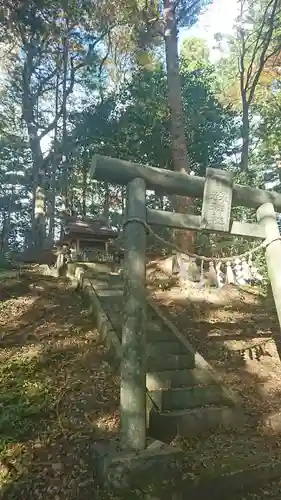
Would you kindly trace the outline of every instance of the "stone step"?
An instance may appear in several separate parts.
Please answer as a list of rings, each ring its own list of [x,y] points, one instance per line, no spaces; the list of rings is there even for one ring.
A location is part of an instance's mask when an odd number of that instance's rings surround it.
[[[147,341],[149,342],[162,341],[172,341],[176,338],[175,337],[171,331],[167,328],[160,324],[160,322],[149,320],[147,323]]]
[[[199,385],[213,384],[213,377],[207,369],[194,368],[194,369],[185,370],[187,369],[179,370],[166,370],[159,372],[151,372],[147,373],[146,380],[146,385],[149,391],[181,387],[185,386],[189,387]]]
[[[105,302],[110,300],[114,301],[118,301],[117,300],[121,303],[122,298],[123,300],[123,288],[122,288],[117,284],[113,286],[109,286],[107,283],[103,283],[99,285],[99,288],[97,288],[97,293],[102,302],[104,300]]]
[[[147,356],[153,358],[159,358],[157,357],[163,358],[163,356],[169,356],[172,354],[184,354],[188,353],[187,349],[180,342],[176,340],[169,341],[168,339],[167,341],[163,340],[165,341],[149,342],[147,344]]]
[[[211,430],[222,427],[225,428],[238,428],[243,425],[243,415],[241,411],[224,406],[207,406],[199,408],[166,412],[158,412],[153,409],[150,411],[148,432],[151,437],[167,442],[172,441],[176,436],[187,437],[197,434],[206,433]]]
[[[169,410],[176,410],[191,409],[209,405],[221,404],[226,402],[223,397],[223,391],[219,385],[209,385],[207,386],[199,386],[178,388],[150,391],[149,395],[154,403],[159,408],[161,412]]]
[[[123,296],[123,290],[98,290],[98,296],[100,301],[106,313],[110,319],[115,328],[119,338],[121,339],[122,323],[123,319],[123,315],[122,313],[124,305]],[[175,337],[171,331],[163,325],[161,323],[158,319],[151,315],[150,310],[147,319],[146,328],[147,342],[166,341],[174,341]]]
[[[148,372],[156,372],[164,370],[177,370],[195,368],[195,359],[192,353],[187,352],[183,354],[176,354],[162,355],[162,357],[158,355],[155,357],[148,357],[147,364],[147,368]]]
[[[280,459],[273,460],[271,453],[258,454],[258,464],[252,454],[251,461],[245,457],[245,459],[241,460],[240,467],[234,468],[230,471],[226,471],[221,467],[209,477],[201,476],[199,481],[195,481],[190,479],[186,479],[178,486],[178,496],[174,497],[179,499],[186,498],[207,498],[210,500],[228,500],[273,498],[272,500],[280,499],[280,487],[281,465]]]
[[[99,292],[97,292],[98,296],[99,299],[104,309],[108,312],[108,313],[110,317],[111,313],[117,314],[121,315],[121,314],[123,310],[123,297],[121,294],[122,290],[115,290],[115,293],[119,295],[117,295],[113,296],[113,293],[111,289],[111,295],[107,294],[107,291]],[[118,321],[122,320],[123,316],[122,314],[122,317],[118,319],[120,320]]]

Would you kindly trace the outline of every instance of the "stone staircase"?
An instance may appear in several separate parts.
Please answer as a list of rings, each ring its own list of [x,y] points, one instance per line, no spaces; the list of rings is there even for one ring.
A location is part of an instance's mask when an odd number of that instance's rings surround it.
[[[161,319],[150,306],[149,315],[151,319],[147,333],[149,358],[147,378],[147,388],[149,392],[149,397],[153,402],[149,417],[149,434],[156,439],[171,441],[176,435],[187,436],[221,426],[236,426],[238,422],[235,402],[232,396],[219,382],[205,363],[200,363],[201,360],[188,343],[181,340]]]
[[[151,437],[168,442],[172,440],[176,435],[185,436],[190,436],[220,427],[237,427],[241,422],[241,413],[235,396],[226,389],[206,361],[194,350],[187,340],[163,315],[150,301],[147,312],[147,382],[148,432]],[[103,315],[105,314],[120,343],[123,314],[123,292],[121,278],[114,275],[114,279],[106,280],[99,277],[91,277],[91,281],[98,299]]]

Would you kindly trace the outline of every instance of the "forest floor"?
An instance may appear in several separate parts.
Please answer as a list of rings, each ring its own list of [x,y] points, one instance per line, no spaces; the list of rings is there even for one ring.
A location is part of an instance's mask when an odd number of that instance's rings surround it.
[[[62,278],[60,281],[30,273],[18,278],[0,278],[0,490],[0,498],[22,500],[36,499],[69,500],[100,498],[94,481],[91,448],[95,440],[114,438],[118,430],[119,382],[117,375],[112,374],[104,346],[100,342],[97,332],[79,297]]]
[[[80,297],[66,281],[37,275],[35,271],[12,277],[0,276],[0,495],[3,500],[81,500],[106,498],[95,483],[92,446],[97,439],[112,440],[117,437],[119,425],[119,376],[111,370],[111,360],[103,345]],[[239,436],[236,432],[213,434],[203,440],[199,438],[179,441],[187,453],[183,476],[199,478],[209,469],[229,467],[230,457],[257,457],[258,461],[263,453],[273,461],[280,457],[281,437],[278,426],[281,403],[281,368],[272,334],[279,330],[272,300],[250,292],[234,289],[207,291],[208,301],[200,299],[195,291],[187,297],[175,287],[161,292],[155,284],[153,293],[158,302],[210,363],[223,376],[226,385],[239,392],[249,415],[249,427],[246,434]],[[280,498],[281,488],[278,480],[254,495],[237,496],[236,499]],[[263,352],[259,351],[260,361],[250,359],[244,348],[246,341],[252,345],[252,352],[256,353],[253,344],[264,341]],[[264,418],[273,413],[275,426],[265,426]],[[129,498],[144,498],[133,494]]]

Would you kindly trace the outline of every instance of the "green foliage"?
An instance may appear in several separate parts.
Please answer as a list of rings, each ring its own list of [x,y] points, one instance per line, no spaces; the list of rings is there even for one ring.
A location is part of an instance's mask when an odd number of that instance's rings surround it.
[[[217,74],[216,91],[222,103],[227,103],[240,112],[241,126],[241,168],[245,170],[256,167],[261,158],[258,148],[266,135],[267,143],[269,138],[267,132],[261,133],[265,124],[263,110],[267,114],[266,107],[275,107],[275,101],[279,91],[278,87],[280,60],[281,39],[280,32],[280,0],[260,0],[256,1],[250,0],[246,2],[238,0],[239,13],[234,28],[233,34],[224,39],[228,47],[229,55],[223,55],[217,66]],[[224,37],[218,34],[217,40],[220,44]],[[269,159],[264,157],[266,165]],[[265,171],[269,166],[265,165]]]
[[[159,33],[163,27],[163,5],[156,3],[152,9],[143,1],[121,2],[118,13],[108,1],[90,8],[88,2],[81,2],[78,10],[76,2],[68,2],[68,7],[58,11],[57,4],[49,0],[38,2],[18,2],[14,11],[11,3],[7,5],[7,16],[0,20],[3,37],[5,29],[16,48],[9,56],[10,66],[2,83],[0,114],[1,167],[0,174],[0,250],[3,255],[10,250],[17,250],[28,242],[32,225],[32,195],[38,166],[34,161],[34,149],[30,142],[31,134],[22,108],[24,64],[27,60],[30,46],[24,41],[24,37],[36,45],[29,95],[38,136],[44,136],[45,144],[40,143],[44,176],[43,183],[46,195],[46,223],[50,224],[49,211],[54,210],[55,237],[57,237],[67,189],[71,200],[71,208],[79,213],[98,216],[103,212],[107,194],[109,199],[111,220],[119,227],[125,194],[123,189],[103,183],[97,184],[89,181],[89,165],[92,154],[98,153],[167,168],[172,166],[171,140],[166,71],[163,64],[163,43]],[[236,170],[238,181],[264,186],[264,173],[272,180],[279,181],[275,155],[280,152],[280,108],[279,87],[275,80],[263,84],[263,94],[257,94],[252,109],[256,121],[252,128],[253,144],[257,145],[252,153],[249,178],[243,180],[235,163],[239,145],[240,128],[239,83],[237,68],[237,39],[230,39],[230,57],[226,56],[215,66],[210,63],[208,50],[204,41],[196,37],[186,39],[182,45],[180,65],[186,142],[192,170],[199,175],[205,175],[206,166],[226,163]],[[187,1],[178,2],[176,12],[178,25],[191,26],[208,3]],[[71,26],[68,41],[66,87],[74,85],[60,114],[55,112],[56,95],[62,105],[64,90],[63,43],[67,21]],[[148,206],[166,210],[171,207],[170,201],[158,193],[148,195]],[[219,240],[199,236],[199,245],[206,248],[217,240],[220,251],[224,247]],[[240,249],[248,244],[231,239],[226,245],[226,250]],[[253,214],[248,211],[235,209],[235,217],[253,220]],[[252,16],[251,26],[257,25],[259,17]],[[277,43],[278,30],[275,26],[273,43]],[[263,13],[261,0],[255,12]],[[146,64],[142,58],[144,52],[147,56]],[[200,210],[195,201],[194,210]]]
[[[189,143],[189,153],[192,160],[193,167],[198,174],[204,175],[206,167],[211,164],[220,164],[234,153],[235,138],[238,136],[237,124],[235,119],[236,115],[230,107],[224,106],[217,100],[212,89],[212,82],[214,78],[214,74],[212,68],[208,68],[197,69],[191,72],[184,68],[183,62],[183,89],[186,130]]]
[[[132,75],[132,79],[115,98],[115,104],[110,100],[106,103],[75,116],[76,126],[75,136],[79,135],[79,140],[94,152],[113,155],[136,161],[140,163],[158,165],[164,168],[171,168],[171,150],[169,124],[169,110],[167,104],[167,84],[164,69],[160,66],[153,71],[149,71],[140,68]],[[189,153],[195,170],[204,175],[204,170],[209,163],[221,163],[226,155],[230,155],[234,136],[238,133],[235,123],[235,114],[229,109],[223,106],[216,98],[212,90],[211,82],[214,77],[211,68],[189,72],[183,60],[182,71],[183,95],[186,129],[189,147]]]
[[[181,59],[185,67],[191,72],[198,69],[203,69],[209,67],[210,65],[209,57],[210,53],[206,43],[202,38],[194,37],[188,37],[183,40],[180,53]]]
[[[197,21],[198,17],[202,12],[213,0],[200,0],[196,2],[193,0],[180,0],[177,4],[177,11],[178,25],[180,26],[189,27],[193,25]]]

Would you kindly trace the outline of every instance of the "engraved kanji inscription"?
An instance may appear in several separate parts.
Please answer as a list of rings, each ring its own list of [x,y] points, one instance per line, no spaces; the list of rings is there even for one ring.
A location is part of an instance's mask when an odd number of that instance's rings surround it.
[[[232,192],[233,174],[230,172],[209,168],[207,170],[204,190],[202,210],[201,221],[201,225],[202,229],[206,229],[211,231],[228,232],[230,225],[230,218],[232,199]]]

